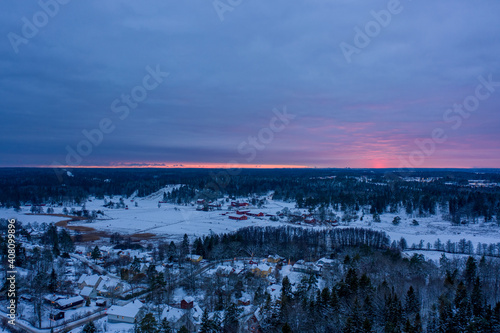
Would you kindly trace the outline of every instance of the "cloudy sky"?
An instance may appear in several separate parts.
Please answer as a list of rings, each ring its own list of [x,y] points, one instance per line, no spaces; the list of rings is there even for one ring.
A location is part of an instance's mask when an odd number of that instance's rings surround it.
[[[0,166],[44,166],[59,165],[82,166],[229,166],[388,167],[500,167],[500,25],[498,21],[500,2],[496,0],[473,1],[459,0],[428,1],[288,0],[89,1],[73,0],[5,1],[0,4]]]

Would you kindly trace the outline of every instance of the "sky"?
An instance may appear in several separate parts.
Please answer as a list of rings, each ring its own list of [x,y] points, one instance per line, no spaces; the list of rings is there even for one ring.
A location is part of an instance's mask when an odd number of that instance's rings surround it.
[[[0,166],[143,167],[317,167],[353,168],[416,167],[500,168],[500,25],[498,21],[500,2],[496,0],[473,1],[459,0],[425,1],[398,0],[371,1],[349,0],[188,0],[107,1],[50,0],[30,1],[4,0],[0,5]]]

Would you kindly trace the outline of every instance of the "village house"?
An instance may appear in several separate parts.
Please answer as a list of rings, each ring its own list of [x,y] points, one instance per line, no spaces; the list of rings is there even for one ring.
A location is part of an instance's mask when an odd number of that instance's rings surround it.
[[[231,202],[231,206],[234,207],[248,207],[249,205],[249,203],[245,202]]]
[[[266,264],[262,263],[251,268],[252,273],[253,273],[256,275],[264,278],[268,276],[272,271],[272,267]]]
[[[245,323],[247,332],[256,333],[260,333],[261,331],[260,330],[261,310],[259,307],[246,321]]]
[[[104,277],[100,282],[96,289],[97,293],[97,295],[102,296],[108,296],[116,295],[114,296],[121,294],[123,291],[123,284],[119,279],[107,277]]]
[[[316,262],[316,266],[320,267],[321,268],[332,268],[336,262],[337,264],[338,262],[338,261],[331,259],[325,258],[321,258]]]
[[[49,314],[49,318],[54,321],[60,320],[65,318],[65,312],[63,311],[57,311],[59,312]]]
[[[292,269],[293,271],[298,272],[309,274],[313,274],[318,275],[320,272],[320,267],[317,266],[312,263],[307,263],[303,260],[299,260],[293,265]]]
[[[231,266],[224,266],[220,265],[222,266],[218,266],[216,270],[216,275],[219,276],[226,277],[232,274],[237,274],[241,272],[241,269],[237,269]]]
[[[236,220],[246,220],[249,218],[245,215],[236,216],[232,215],[229,215],[229,219]]]
[[[77,282],[78,287],[80,290],[87,286],[91,287],[96,288],[100,282],[101,282],[102,278],[101,276],[96,274],[92,275],[83,274],[79,279]]]
[[[186,256],[186,260],[196,263],[202,262],[200,261],[204,258],[200,255],[192,254],[190,254]]]
[[[86,287],[83,287],[79,294],[81,296],[85,299],[92,299],[96,298],[97,294],[97,292],[94,287],[88,286],[84,286]]]
[[[187,328],[189,332],[197,332],[201,324],[201,320],[203,312],[201,309],[194,301],[195,300],[190,297],[182,300],[179,308],[167,305],[163,312],[161,317],[162,319],[166,318],[170,322],[172,323],[172,327],[176,330],[179,330],[183,325]]]
[[[66,310],[83,306],[85,302],[84,298],[80,296],[74,296],[74,297],[63,299],[59,299],[55,301],[55,307],[59,309],[60,310]]]
[[[109,322],[117,322],[130,323],[134,323],[140,312],[143,305],[143,303],[138,300],[136,300],[123,306],[112,305],[106,312]]]
[[[277,255],[269,255],[267,259],[267,262],[271,263],[275,263],[275,264],[283,261],[285,258],[282,257],[276,254]]]
[[[248,212],[247,214],[248,216],[259,217],[263,217],[265,214],[262,212],[256,213]]]

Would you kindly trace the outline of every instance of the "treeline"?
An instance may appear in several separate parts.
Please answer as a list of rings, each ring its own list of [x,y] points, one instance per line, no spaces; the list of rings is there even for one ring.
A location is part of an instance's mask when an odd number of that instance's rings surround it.
[[[462,254],[473,255],[471,254],[500,257],[500,243],[490,243],[490,244],[478,242],[475,248],[471,240],[462,239],[457,242],[453,242],[450,240],[443,242],[438,238],[432,245],[430,242],[425,243],[422,239],[418,244],[413,244],[409,246],[404,238],[397,242],[395,240],[391,245],[392,249],[398,247],[402,250],[412,249],[413,250],[421,250],[438,251],[453,254]]]
[[[199,198],[210,200],[218,199],[224,196],[249,198],[274,192],[274,199],[296,202],[298,208],[319,209],[332,209],[349,213],[365,212],[372,214],[394,213],[405,210],[408,215],[423,216],[442,213],[453,223],[475,222],[481,219],[485,221],[500,220],[500,187],[474,188],[465,186],[469,180],[479,180],[500,184],[500,174],[495,170],[479,170],[483,172],[448,170],[418,170],[402,173],[397,170],[385,169],[352,170],[348,169],[244,169],[235,170],[201,169],[73,169],[70,173],[62,169],[0,169],[0,203],[6,207],[18,207],[24,203],[65,205],[69,203],[80,203],[93,194],[99,198],[113,195],[128,196],[137,191],[138,196],[143,197],[161,189],[168,184],[183,184],[180,188],[166,194],[164,200],[179,204],[187,204]],[[410,181],[417,178],[427,178],[426,182]]]
[[[203,236],[205,237],[194,240],[192,248],[194,254],[202,255],[206,259],[214,259],[255,256],[259,257],[277,254],[293,260],[303,259],[314,260],[346,247],[368,247],[382,249],[389,247],[389,238],[385,233],[368,229],[354,228],[319,230],[290,227],[246,227],[229,234]]]

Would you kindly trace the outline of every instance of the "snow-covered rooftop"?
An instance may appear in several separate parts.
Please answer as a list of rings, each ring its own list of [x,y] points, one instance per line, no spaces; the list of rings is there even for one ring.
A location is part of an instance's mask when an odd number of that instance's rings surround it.
[[[128,305],[122,306],[114,305],[109,308],[106,313],[109,315],[113,315],[132,318],[135,318],[139,312],[141,307],[143,306],[143,303],[137,300],[134,300],[136,301],[126,304]]]

